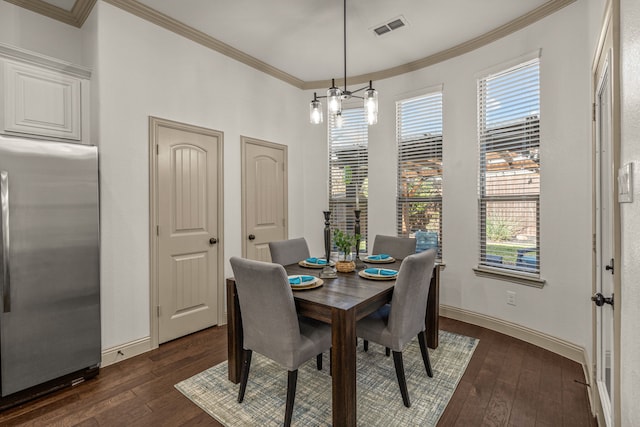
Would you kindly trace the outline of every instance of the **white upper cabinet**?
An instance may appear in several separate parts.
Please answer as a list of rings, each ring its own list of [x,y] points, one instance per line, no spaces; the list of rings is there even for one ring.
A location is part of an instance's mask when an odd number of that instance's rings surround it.
[[[31,136],[62,140],[68,140],[88,143],[88,96],[90,72],[84,68],[5,45],[0,45],[0,73],[2,77],[2,112],[1,116],[2,124],[0,129],[3,134]]]

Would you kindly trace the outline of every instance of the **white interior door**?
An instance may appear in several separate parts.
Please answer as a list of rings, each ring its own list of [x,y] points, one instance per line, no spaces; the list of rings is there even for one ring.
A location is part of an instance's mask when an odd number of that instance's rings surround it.
[[[264,261],[271,261],[268,242],[287,239],[287,171],[286,166],[287,150],[285,146],[243,137],[242,142],[242,153],[243,171],[242,182],[243,216],[244,220],[243,227],[243,253],[246,258]]]
[[[596,305],[596,382],[607,427],[613,425],[614,391],[615,365],[614,276],[616,265],[614,245],[615,237],[614,224],[615,204],[614,183],[614,169],[612,94],[610,51],[603,54],[603,61],[597,76],[596,101],[596,228],[596,293],[593,298]]]
[[[218,220],[220,197],[219,183],[221,179],[219,164],[222,140],[221,133],[169,122],[157,127],[157,245],[158,319],[158,341],[162,343],[216,324],[218,320],[219,277],[221,245],[218,241],[220,224]]]

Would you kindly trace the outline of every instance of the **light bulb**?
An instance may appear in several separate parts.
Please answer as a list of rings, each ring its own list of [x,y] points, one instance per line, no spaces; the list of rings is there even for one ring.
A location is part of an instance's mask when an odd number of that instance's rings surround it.
[[[342,92],[339,88],[335,87],[330,87],[327,92],[327,96],[328,110],[329,114],[338,114],[341,110],[341,98]]]
[[[368,124],[372,125],[377,123],[378,103],[378,96],[377,91],[371,87],[365,91],[364,96],[364,108],[367,119]]]
[[[375,113],[369,112],[367,115],[367,121],[368,125],[375,125],[377,122],[377,114]]]
[[[310,123],[315,124],[319,124],[323,122],[323,118],[322,107],[321,102],[317,100],[313,100],[310,104]]]

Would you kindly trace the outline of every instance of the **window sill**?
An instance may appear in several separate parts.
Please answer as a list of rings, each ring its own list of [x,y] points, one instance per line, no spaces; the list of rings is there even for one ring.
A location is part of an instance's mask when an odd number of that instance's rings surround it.
[[[522,274],[506,271],[502,269],[493,268],[485,266],[478,266],[472,269],[477,276],[487,277],[499,280],[502,280],[534,287],[542,289],[546,282],[547,281],[536,276],[523,273]]]

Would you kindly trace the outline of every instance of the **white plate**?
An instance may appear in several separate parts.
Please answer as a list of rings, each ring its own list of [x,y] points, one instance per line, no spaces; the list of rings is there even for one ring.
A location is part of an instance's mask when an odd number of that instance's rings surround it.
[[[289,282],[289,284],[293,287],[304,287],[309,286],[315,283],[318,279],[317,277],[305,275],[291,275],[287,277],[289,278],[287,279],[298,278],[302,279],[303,277],[307,280],[301,280],[301,282],[299,283],[293,283]]]
[[[301,260],[298,264],[303,267],[312,268],[324,268],[328,264],[324,264],[310,263],[305,260]],[[329,261],[328,265],[331,266],[335,266],[335,262],[331,261]]]
[[[372,259],[370,258],[374,255],[371,255],[364,258],[364,262],[373,263],[377,263],[381,264],[392,263],[396,261],[394,257],[389,256],[388,258],[382,259]]]
[[[374,274],[370,273],[365,270],[360,270],[359,275],[363,277],[368,278],[379,280],[393,280],[397,278],[397,274],[398,274],[396,270],[388,269],[383,269],[389,271],[393,271],[396,273],[392,275],[376,274]],[[383,270],[381,269],[375,269],[378,270]]]
[[[301,291],[313,289],[320,287],[324,284],[323,280],[317,277],[313,277],[313,280],[309,280],[305,281],[300,284],[290,284],[292,291]],[[300,275],[287,276],[290,277],[299,277]]]

